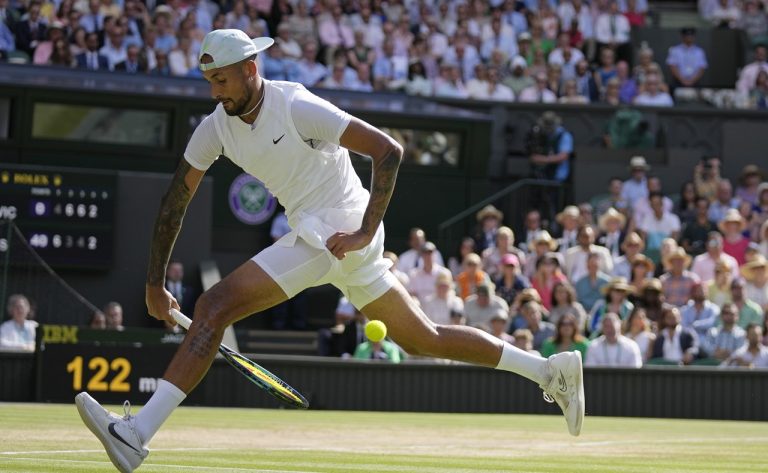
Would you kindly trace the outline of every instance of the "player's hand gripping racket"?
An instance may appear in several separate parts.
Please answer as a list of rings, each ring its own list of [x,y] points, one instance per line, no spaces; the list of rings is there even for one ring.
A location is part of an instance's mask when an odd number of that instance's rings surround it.
[[[278,399],[292,406],[305,409],[309,407],[308,401],[297,391],[276,376],[253,361],[245,357],[221,343],[218,349],[219,353],[223,356],[226,361],[252,382]],[[176,309],[171,309],[171,314],[176,322],[185,329],[188,330],[192,321],[186,316]]]

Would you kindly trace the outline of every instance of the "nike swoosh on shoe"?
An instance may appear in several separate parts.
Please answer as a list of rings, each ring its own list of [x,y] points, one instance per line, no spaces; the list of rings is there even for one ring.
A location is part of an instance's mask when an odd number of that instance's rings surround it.
[[[115,424],[114,422],[108,425],[108,429],[110,433],[113,437],[121,442],[133,450],[138,454],[141,455],[141,452],[131,445],[119,435],[114,428]]]

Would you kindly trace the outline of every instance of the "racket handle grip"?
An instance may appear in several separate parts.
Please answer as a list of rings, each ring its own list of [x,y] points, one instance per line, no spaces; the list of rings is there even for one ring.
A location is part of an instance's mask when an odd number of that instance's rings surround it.
[[[176,309],[171,307],[170,312],[172,316],[176,322],[178,324],[186,330],[188,330],[192,321],[185,315]]]

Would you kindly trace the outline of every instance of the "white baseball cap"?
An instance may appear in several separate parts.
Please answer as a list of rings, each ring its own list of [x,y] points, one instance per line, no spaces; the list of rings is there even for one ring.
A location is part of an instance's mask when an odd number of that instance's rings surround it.
[[[199,61],[206,54],[212,57],[213,61],[205,64],[201,63],[199,65],[200,71],[206,71],[227,66],[244,60],[268,48],[274,44],[274,40],[269,37],[260,37],[252,39],[243,31],[236,29],[222,29],[209,32],[205,37],[200,48]]]

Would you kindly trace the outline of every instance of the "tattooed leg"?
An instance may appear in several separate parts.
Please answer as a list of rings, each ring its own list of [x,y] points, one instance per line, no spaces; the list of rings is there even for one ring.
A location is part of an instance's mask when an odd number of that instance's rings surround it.
[[[199,382],[208,370],[214,358],[226,327],[251,314],[263,311],[287,299],[281,288],[253,261],[248,261],[202,295],[198,299],[190,329],[163,377],[186,393],[190,392]]]

